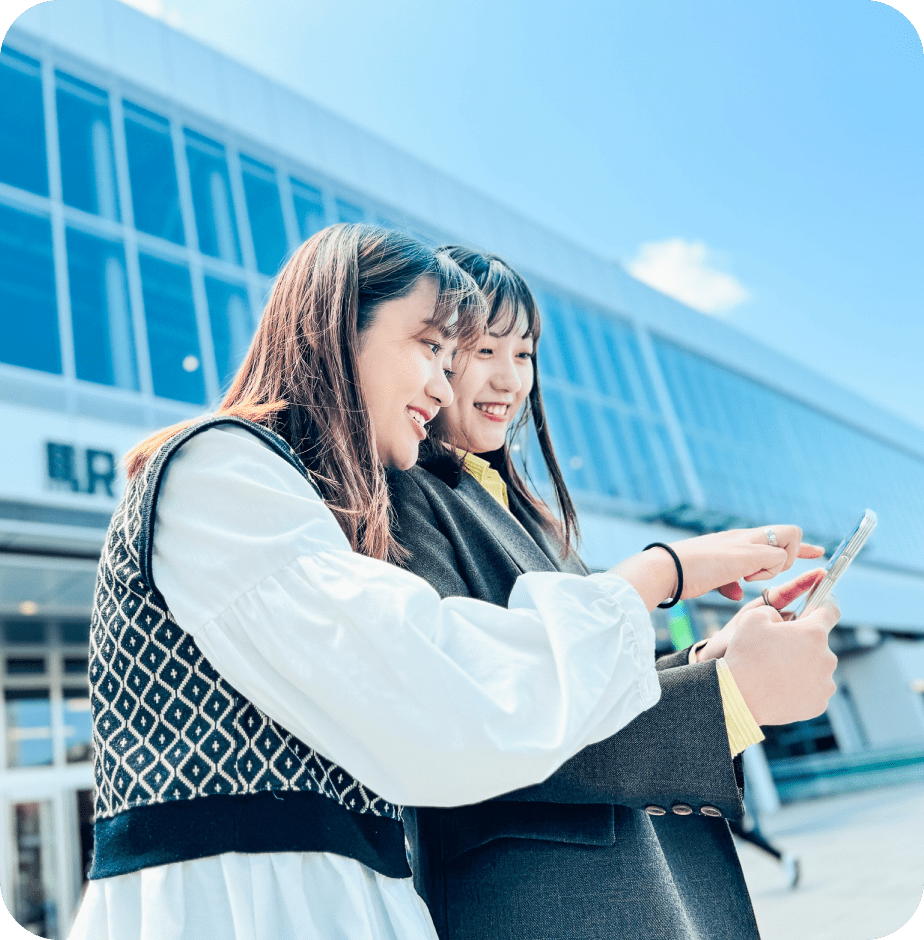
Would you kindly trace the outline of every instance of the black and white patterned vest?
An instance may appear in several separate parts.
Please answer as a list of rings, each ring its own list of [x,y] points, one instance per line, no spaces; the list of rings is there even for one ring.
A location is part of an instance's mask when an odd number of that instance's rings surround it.
[[[167,441],[128,485],[109,529],[98,572],[90,644],[90,676],[96,775],[95,850],[91,878],[107,877],[165,863],[233,852],[328,851],[354,858],[390,877],[408,877],[400,807],[386,802],[272,720],[220,676],[201,653],[192,637],[180,628],[154,584],[151,563],[155,513],[161,481],[170,458],[193,436],[215,426],[231,424],[246,428],[311,481],[301,461],[283,439],[266,428],[238,418],[204,418]]]

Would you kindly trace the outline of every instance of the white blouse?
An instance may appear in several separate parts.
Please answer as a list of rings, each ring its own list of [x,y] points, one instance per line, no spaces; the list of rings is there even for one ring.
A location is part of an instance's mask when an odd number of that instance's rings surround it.
[[[615,733],[658,700],[653,628],[643,602],[631,585],[612,574],[527,573],[517,580],[506,609],[469,598],[445,599],[416,575],[354,552],[332,514],[300,473],[243,428],[211,428],[186,444],[169,463],[158,504],[153,549],[154,580],[178,622],[222,677],[278,723],[393,804],[449,806],[473,803],[543,780],[580,749]],[[349,859],[325,853],[228,854],[91,881],[70,940],[219,940],[311,938],[435,940],[432,924],[409,879],[388,879]]]

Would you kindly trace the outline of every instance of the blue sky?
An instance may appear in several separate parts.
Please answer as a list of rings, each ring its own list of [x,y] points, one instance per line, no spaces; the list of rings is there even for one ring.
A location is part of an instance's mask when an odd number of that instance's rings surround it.
[[[924,268],[924,54],[916,30],[896,9],[874,0],[706,0],[695,4],[685,0],[469,0],[464,5],[403,0],[130,0],[137,6],[291,87],[680,297],[776,347],[924,428],[922,272]]]

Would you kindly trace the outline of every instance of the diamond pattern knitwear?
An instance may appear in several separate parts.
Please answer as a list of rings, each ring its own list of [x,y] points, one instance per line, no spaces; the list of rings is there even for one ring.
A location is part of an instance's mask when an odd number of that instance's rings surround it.
[[[183,830],[202,813],[210,814],[209,822],[232,818],[232,850],[249,851],[247,827],[241,820],[242,798],[250,798],[251,819],[262,819],[258,850],[267,851],[267,825],[279,831],[278,850],[291,850],[296,842],[286,805],[302,820],[307,807],[317,808],[318,819],[349,813],[332,828],[376,844],[390,858],[371,865],[378,870],[404,867],[392,843],[402,844],[400,807],[387,803],[339,767],[293,736],[222,679],[199,650],[193,637],[180,627],[153,583],[151,560],[154,520],[160,483],[169,460],[190,437],[218,424],[236,424],[254,433],[311,481],[308,471],[287,442],[264,427],[240,419],[224,417],[201,420],[166,442],[128,486],[110,525],[98,572],[90,642],[90,674],[95,760],[97,852],[91,877],[100,877],[164,862],[163,853],[151,852],[151,833],[167,839],[166,861],[212,854],[212,849],[198,837],[184,848]],[[294,848],[329,850],[360,858],[349,844],[332,844],[316,831]],[[181,809],[163,812],[171,804],[185,804]],[[374,817],[364,824],[354,816]],[[119,822],[128,813],[133,824]]]

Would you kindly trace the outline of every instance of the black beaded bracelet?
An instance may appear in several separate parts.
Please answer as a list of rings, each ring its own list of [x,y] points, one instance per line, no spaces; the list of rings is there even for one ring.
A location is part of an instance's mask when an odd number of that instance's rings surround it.
[[[683,589],[683,570],[679,558],[673,549],[665,543],[655,542],[644,547],[643,552],[655,547],[663,548],[670,554],[675,564],[677,575],[677,586],[675,594],[671,600],[657,605],[659,608],[666,609],[673,607],[680,601]]]

